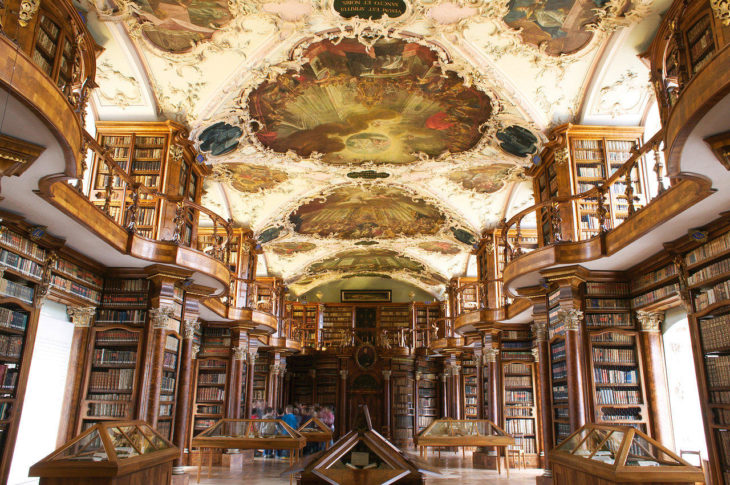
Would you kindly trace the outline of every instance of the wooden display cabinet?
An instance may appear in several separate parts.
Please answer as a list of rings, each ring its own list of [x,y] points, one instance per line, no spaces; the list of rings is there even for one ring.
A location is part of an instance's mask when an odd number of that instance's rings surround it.
[[[169,484],[171,480],[172,462],[179,454],[179,450],[143,421],[117,421],[97,424],[71,440],[30,468],[29,476],[41,477],[39,482],[44,485],[62,485],[72,483],[82,485],[126,485],[136,483]]]
[[[135,182],[150,189],[164,193],[174,198],[183,198],[195,203],[200,203],[203,178],[207,173],[206,168],[195,161],[195,152],[187,138],[187,131],[180,125],[171,121],[138,123],[134,122],[97,122],[97,140],[102,147],[108,150],[117,165],[133,178]],[[128,209],[132,204],[133,188],[128,186],[118,175],[111,175],[110,167],[98,156],[93,160],[90,199],[95,205],[103,210],[107,204],[107,191],[112,190],[108,213],[118,224],[127,226],[129,222]],[[136,227],[137,234],[152,239],[171,240],[175,229],[176,204],[140,193]],[[186,208],[181,236],[184,244],[190,246],[197,239],[198,211]]]
[[[541,163],[528,171],[533,178],[536,203],[547,201],[557,197],[567,197],[585,192],[606,180],[630,158],[632,150],[640,146],[643,134],[643,127],[609,127],[566,124],[558,127],[551,133],[551,141],[541,153]],[[598,199],[593,198],[578,200],[561,208],[563,240],[569,234],[574,241],[589,239],[599,234]],[[607,223],[609,229],[621,224],[629,215],[629,205],[626,193],[626,184],[623,180],[611,186],[604,202],[608,210]],[[631,177],[635,210],[647,204],[647,169],[641,158],[631,171]],[[552,242],[552,227],[549,207],[538,210],[538,237],[543,245]]]
[[[659,485],[674,483],[692,485],[705,482],[702,470],[692,466],[651,438],[637,429],[627,426],[612,426],[589,424],[577,430],[569,437],[550,452],[553,474],[553,484],[558,485],[617,485],[631,483],[641,483]]]

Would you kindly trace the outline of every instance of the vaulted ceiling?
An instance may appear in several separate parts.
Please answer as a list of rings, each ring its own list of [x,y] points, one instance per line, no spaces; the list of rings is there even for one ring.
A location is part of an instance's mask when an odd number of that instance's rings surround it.
[[[268,273],[282,276],[297,295],[335,278],[379,274],[407,281],[438,295],[449,277],[466,274],[472,246],[481,232],[533,203],[532,187],[523,170],[536,162],[550,128],[561,123],[642,125],[652,102],[647,69],[638,56],[646,47],[669,0],[385,0],[377,2],[390,16],[363,20],[362,0],[79,0],[96,41],[105,49],[99,59],[98,88],[93,101],[98,119],[129,120],[175,119],[187,125],[204,159],[214,170],[205,187],[204,205],[254,231],[263,247]]]

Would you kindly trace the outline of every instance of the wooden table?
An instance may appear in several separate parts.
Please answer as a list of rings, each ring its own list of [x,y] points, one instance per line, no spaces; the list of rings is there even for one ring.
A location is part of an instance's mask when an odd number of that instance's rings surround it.
[[[495,447],[497,450],[497,471],[501,476],[501,465],[500,461],[502,453],[504,456],[506,475],[509,479],[509,462],[507,454],[507,447],[515,444],[515,439],[508,435],[504,436],[486,435],[465,435],[463,436],[448,436],[428,437],[418,436],[415,441],[421,457],[426,458],[428,447],[435,448],[439,448],[439,459],[440,457],[440,448],[447,447],[458,448],[462,448],[462,454],[464,455],[466,447]]]

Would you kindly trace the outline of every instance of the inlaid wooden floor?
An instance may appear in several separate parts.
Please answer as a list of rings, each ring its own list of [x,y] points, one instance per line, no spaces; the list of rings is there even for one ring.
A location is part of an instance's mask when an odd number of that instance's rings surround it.
[[[429,463],[439,468],[443,476],[439,478],[428,478],[426,482],[433,485],[482,485],[486,484],[505,485],[535,485],[535,478],[543,471],[534,469],[522,470],[511,470],[509,481],[503,471],[500,477],[496,471],[473,469],[471,465],[471,456],[467,455],[463,460],[460,454],[443,453],[440,461],[436,456],[428,458]],[[289,478],[280,476],[288,467],[288,462],[256,458],[253,463],[244,464],[244,469],[235,471],[214,467],[212,478],[207,478],[207,469],[204,469],[201,479],[201,485],[222,485],[233,484],[260,485],[289,484]],[[188,467],[186,471],[191,475],[190,485],[195,485],[197,467]]]

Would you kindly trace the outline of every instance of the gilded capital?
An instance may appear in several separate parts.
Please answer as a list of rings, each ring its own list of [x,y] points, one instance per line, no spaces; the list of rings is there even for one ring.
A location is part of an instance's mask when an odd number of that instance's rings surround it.
[[[200,324],[197,318],[193,319],[186,319],[183,325],[183,339],[190,339],[194,338],[195,332],[200,329]]]
[[[539,362],[539,349],[537,348],[532,348],[531,351],[535,362]]]
[[[200,345],[196,344],[193,344],[192,349],[192,359],[197,359],[198,354],[200,350]]]
[[[664,318],[664,314],[660,312],[636,311],[636,317],[640,325],[641,331],[648,332],[660,332],[661,328]]]
[[[580,330],[580,326],[583,316],[583,312],[579,310],[575,309],[567,309],[569,310],[560,309],[557,314],[558,320],[564,324],[567,331],[576,331]]]
[[[499,354],[499,349],[492,348],[488,348],[484,350],[484,356],[485,364],[492,363],[496,363],[497,359],[497,357]]]
[[[348,375],[348,371],[345,369],[339,371],[341,379],[344,380],[346,380]]]
[[[415,379],[417,382],[421,380],[422,378],[422,373],[420,371],[416,371],[415,374]]]
[[[258,354],[257,353],[257,349],[252,349],[254,350],[249,349],[247,353],[248,359],[247,361],[249,365],[254,365],[257,359]]]
[[[247,359],[246,358],[247,351],[246,347],[240,346],[236,346],[238,347],[232,347],[233,357],[234,360],[242,361]]]
[[[21,27],[25,27],[29,25],[38,11],[40,4],[40,0],[22,0],[19,7],[18,16],[18,22]]]
[[[73,323],[75,327],[80,328],[87,328],[91,326],[91,321],[96,311],[95,307],[67,307],[67,314]]]
[[[548,327],[547,322],[534,322],[532,325],[532,330],[534,335],[537,342],[546,342],[548,335]]]
[[[383,376],[386,381],[389,381],[391,377],[392,371],[390,370],[383,370],[382,373]]]
[[[169,307],[162,307],[149,310],[152,323],[153,329],[167,329],[167,320],[173,316],[174,310]]]
[[[711,0],[711,5],[714,13],[717,19],[721,21],[724,26],[730,26],[730,0]]]

